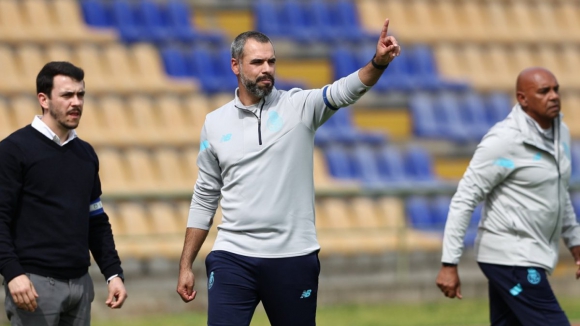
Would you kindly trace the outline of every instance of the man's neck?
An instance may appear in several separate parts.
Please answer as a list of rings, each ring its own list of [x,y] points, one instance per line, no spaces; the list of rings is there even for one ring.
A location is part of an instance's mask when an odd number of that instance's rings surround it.
[[[65,128],[59,128],[59,126],[57,122],[52,119],[48,118],[46,117],[48,116],[42,116],[41,119],[49,128],[52,132],[54,132],[59,139],[61,143],[65,142],[68,138],[70,134],[70,130]]]

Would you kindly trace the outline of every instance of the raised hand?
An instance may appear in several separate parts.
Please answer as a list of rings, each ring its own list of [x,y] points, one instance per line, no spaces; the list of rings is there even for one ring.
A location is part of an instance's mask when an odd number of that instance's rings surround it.
[[[381,65],[386,65],[399,55],[401,50],[394,36],[387,35],[389,23],[389,19],[387,18],[384,23],[377,45],[376,52],[376,56],[374,60],[376,64]]]

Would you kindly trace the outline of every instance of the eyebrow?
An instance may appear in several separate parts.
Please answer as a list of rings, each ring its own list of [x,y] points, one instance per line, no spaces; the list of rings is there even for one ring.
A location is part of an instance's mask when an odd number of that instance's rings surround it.
[[[276,59],[277,58],[273,57],[271,58],[266,59],[258,58],[257,58],[250,60],[250,63],[255,63],[267,61],[274,61],[275,63]]]
[[[58,94],[63,95],[72,95],[74,94],[83,95],[85,94],[85,90],[75,91],[70,91],[66,90],[68,91],[63,91]]]

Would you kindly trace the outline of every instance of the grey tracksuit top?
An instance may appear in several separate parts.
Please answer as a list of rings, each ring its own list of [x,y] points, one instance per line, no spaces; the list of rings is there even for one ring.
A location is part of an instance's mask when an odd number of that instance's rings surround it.
[[[370,88],[361,83],[358,71],[320,89],[307,90],[295,89],[284,91],[275,89],[256,105],[246,107],[239,100],[236,89],[234,100],[207,115],[201,134],[201,143],[197,163],[199,171],[193,194],[187,226],[206,230],[210,228],[221,195],[222,219],[213,250],[223,250],[250,257],[273,258],[305,255],[319,249],[315,227],[313,166],[314,133],[338,108],[352,104]]]
[[[463,249],[463,239],[473,211],[480,201],[485,200],[475,244],[477,262],[514,266],[532,266],[542,268],[551,273],[556,265],[558,258],[559,241],[562,236],[567,248],[580,244],[580,227],[576,221],[568,190],[571,171],[569,130],[559,117],[554,120],[553,140],[547,140],[533,124],[529,122],[529,117],[518,104],[513,109],[506,119],[494,126],[485,136],[477,148],[452,200],[444,233],[442,263],[458,263]],[[554,141],[554,146],[547,146],[546,141]]]

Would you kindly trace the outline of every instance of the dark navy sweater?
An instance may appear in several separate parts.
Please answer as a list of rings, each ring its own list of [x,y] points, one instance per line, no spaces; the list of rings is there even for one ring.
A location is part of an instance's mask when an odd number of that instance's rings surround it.
[[[97,155],[91,145],[77,137],[62,147],[57,144],[29,125],[12,134],[0,142],[0,271],[6,282],[21,274],[30,273],[61,279],[71,279],[80,277],[87,273],[90,262],[90,251],[106,279],[122,272],[120,260],[116,251],[111,228],[107,215],[102,209],[89,214],[89,206],[100,199],[101,186],[98,174],[99,166]]]

